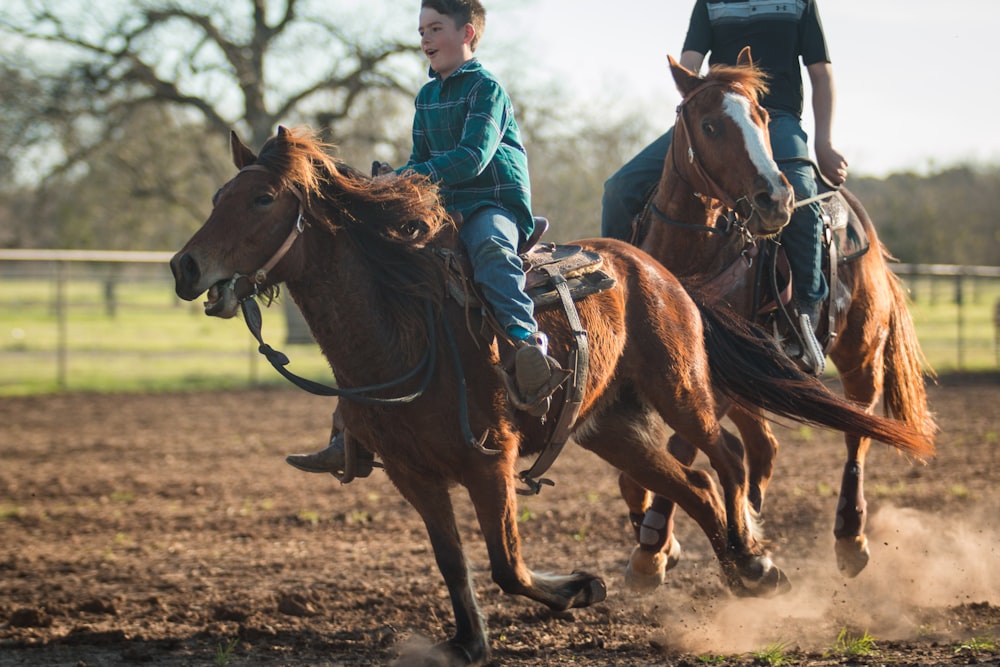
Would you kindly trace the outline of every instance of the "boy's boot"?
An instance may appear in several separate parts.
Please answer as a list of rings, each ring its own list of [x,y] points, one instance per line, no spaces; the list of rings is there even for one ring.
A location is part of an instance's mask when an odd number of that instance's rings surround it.
[[[532,406],[526,411],[535,416],[543,416],[549,408],[551,390],[549,386],[553,379],[551,366],[547,354],[548,341],[545,333],[537,332],[530,335],[517,350],[515,354],[515,382],[521,396],[525,402]]]

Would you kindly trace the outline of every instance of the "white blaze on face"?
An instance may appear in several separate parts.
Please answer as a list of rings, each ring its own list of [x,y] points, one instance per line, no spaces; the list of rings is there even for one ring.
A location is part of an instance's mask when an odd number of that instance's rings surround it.
[[[782,191],[785,187],[781,179],[781,174],[771,156],[763,130],[752,122],[750,102],[745,96],[735,93],[725,93],[723,101],[723,112],[732,119],[743,135],[746,149],[751,161],[760,175],[768,180],[774,192]]]

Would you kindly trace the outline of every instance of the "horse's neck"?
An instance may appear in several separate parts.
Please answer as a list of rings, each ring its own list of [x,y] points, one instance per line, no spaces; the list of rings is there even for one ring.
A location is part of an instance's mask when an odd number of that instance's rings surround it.
[[[696,226],[717,226],[717,210],[708,208],[703,200],[672,171],[666,171],[651,202],[668,218],[680,224],[668,224],[653,217],[642,247],[677,276],[686,276],[702,274],[714,274],[726,266],[738,252],[730,236],[697,230]],[[685,229],[684,225],[691,225],[692,229]]]
[[[338,379],[344,386],[376,383],[399,376],[409,362],[401,348],[397,328],[389,321],[388,310],[372,276],[370,265],[361,260],[360,252],[343,232],[335,243],[333,237],[324,231],[312,229],[303,236],[303,269],[299,275],[286,281],[286,285]]]

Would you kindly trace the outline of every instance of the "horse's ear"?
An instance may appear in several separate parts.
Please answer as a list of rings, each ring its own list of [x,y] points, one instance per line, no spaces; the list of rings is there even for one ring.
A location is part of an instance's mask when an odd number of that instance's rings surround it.
[[[697,74],[679,64],[672,56],[668,55],[668,60],[672,74],[679,91],[684,97],[701,82]]]
[[[281,138],[285,138],[289,134],[288,129],[281,125],[279,125],[277,129],[277,136]]]
[[[753,67],[753,63],[751,53],[751,49],[749,46],[745,46],[739,53],[737,59],[737,66]]]
[[[230,140],[230,145],[233,161],[237,169],[241,169],[246,166],[257,161],[257,156],[241,142],[235,131],[231,131]]]

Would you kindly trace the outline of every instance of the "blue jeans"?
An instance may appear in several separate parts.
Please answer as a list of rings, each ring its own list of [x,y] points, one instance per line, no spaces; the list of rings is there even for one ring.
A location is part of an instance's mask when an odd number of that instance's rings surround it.
[[[643,149],[605,182],[602,203],[602,217],[601,236],[627,241],[630,237],[632,221],[641,211],[651,190],[657,185],[663,173],[665,160],[672,140],[673,127]]]
[[[463,221],[459,234],[472,263],[475,281],[491,308],[494,315],[505,331],[509,333],[512,327],[520,327],[532,333],[537,331],[538,326],[533,314],[534,304],[525,292],[525,276],[520,258],[517,253],[520,237],[516,224],[507,212],[497,207],[487,207],[478,210]]]
[[[789,223],[781,233],[781,243],[784,247],[793,273],[793,289],[801,309],[811,315],[814,324],[817,313],[813,312],[828,294],[828,285],[822,270],[822,241],[823,227],[820,204],[816,202],[794,210]],[[818,191],[815,171],[809,159],[808,138],[798,118],[792,113],[772,111],[769,126],[772,151],[780,169],[792,186],[796,201],[802,201],[815,196]]]
[[[605,182],[602,206],[602,236],[626,240],[630,237],[632,220],[640,213],[648,195],[661,177],[673,132],[672,128],[640,152]],[[793,273],[793,289],[801,307],[810,310],[826,297],[828,288],[822,269],[822,225],[819,203],[795,209],[788,226],[780,233]],[[797,116],[786,112],[771,111],[769,130],[775,160],[793,188],[797,202],[817,194],[816,178],[809,160],[808,139]]]

